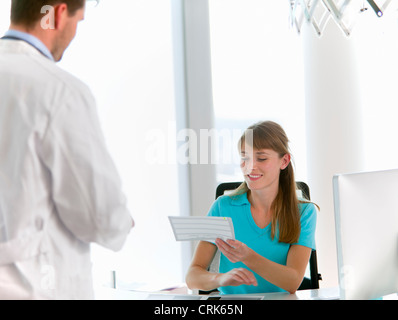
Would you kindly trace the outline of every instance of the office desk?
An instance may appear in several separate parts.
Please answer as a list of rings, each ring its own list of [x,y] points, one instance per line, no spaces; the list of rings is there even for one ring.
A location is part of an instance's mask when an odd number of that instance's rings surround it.
[[[206,300],[213,299],[214,296],[187,294],[180,294],[157,292],[152,293],[150,292],[145,292],[121,290],[103,287],[104,288],[97,288],[96,293],[96,299],[101,300]],[[235,300],[240,298],[243,299],[253,299],[261,298],[261,300],[334,300],[339,298],[339,287],[334,288],[324,288],[313,290],[304,290],[298,291],[294,294],[284,293],[268,293],[244,295],[239,295],[235,296],[231,295],[224,295],[222,300],[228,300],[228,298]]]

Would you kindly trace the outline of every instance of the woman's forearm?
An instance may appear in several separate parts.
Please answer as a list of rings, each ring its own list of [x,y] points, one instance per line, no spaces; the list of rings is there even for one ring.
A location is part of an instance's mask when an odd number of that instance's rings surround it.
[[[263,278],[269,282],[291,293],[293,293],[297,290],[301,283],[303,278],[296,269],[279,264],[272,261],[252,251],[250,255],[243,262],[246,266]]]
[[[217,273],[208,272],[208,271],[199,266],[191,266],[188,271],[186,277],[186,284],[190,290],[196,289],[206,291],[210,291],[219,287],[218,277]]]
[[[224,241],[221,239],[217,239],[216,244],[223,254],[232,262],[242,262],[250,269],[269,282],[291,293],[294,293],[300,285],[304,276],[305,270],[308,263],[311,252],[311,248],[299,245],[291,245],[288,252],[286,263],[286,265],[282,265],[274,262],[260,255],[240,241],[231,239]]]
[[[209,291],[219,287],[230,286],[251,285],[256,286],[258,285],[257,280],[255,276],[252,272],[245,268],[236,268],[231,270],[226,273],[214,273],[208,272],[202,267],[199,265],[191,267],[187,275],[186,281],[189,288],[192,289],[200,289],[205,291]]]

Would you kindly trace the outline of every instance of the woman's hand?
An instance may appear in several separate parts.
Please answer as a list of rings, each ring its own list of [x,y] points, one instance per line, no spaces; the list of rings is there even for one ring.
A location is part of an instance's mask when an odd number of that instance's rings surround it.
[[[225,273],[220,273],[218,276],[219,287],[226,286],[252,285],[257,286],[257,281],[253,273],[250,271],[244,268],[237,268]]]
[[[216,240],[216,244],[218,248],[230,261],[234,263],[239,262],[244,262],[249,256],[252,252],[252,250],[243,243],[237,240],[233,240],[229,239],[225,241],[221,239],[217,238]]]

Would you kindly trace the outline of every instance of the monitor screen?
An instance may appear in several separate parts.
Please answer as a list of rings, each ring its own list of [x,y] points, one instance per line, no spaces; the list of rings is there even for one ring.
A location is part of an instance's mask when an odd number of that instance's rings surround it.
[[[340,294],[342,299],[375,299],[398,292],[398,170],[382,171],[335,175],[333,179],[333,185],[335,220]]]

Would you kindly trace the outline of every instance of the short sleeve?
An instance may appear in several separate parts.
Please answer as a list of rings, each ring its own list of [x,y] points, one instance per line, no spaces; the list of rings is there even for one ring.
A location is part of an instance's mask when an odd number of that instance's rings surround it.
[[[301,223],[301,230],[299,240],[295,244],[304,246],[316,250],[315,240],[315,236],[317,217],[317,209],[313,203],[300,203]]]
[[[221,216],[220,213],[221,212],[220,207],[221,197],[220,197],[215,201],[214,201],[207,214],[207,216],[212,217],[219,217]]]

